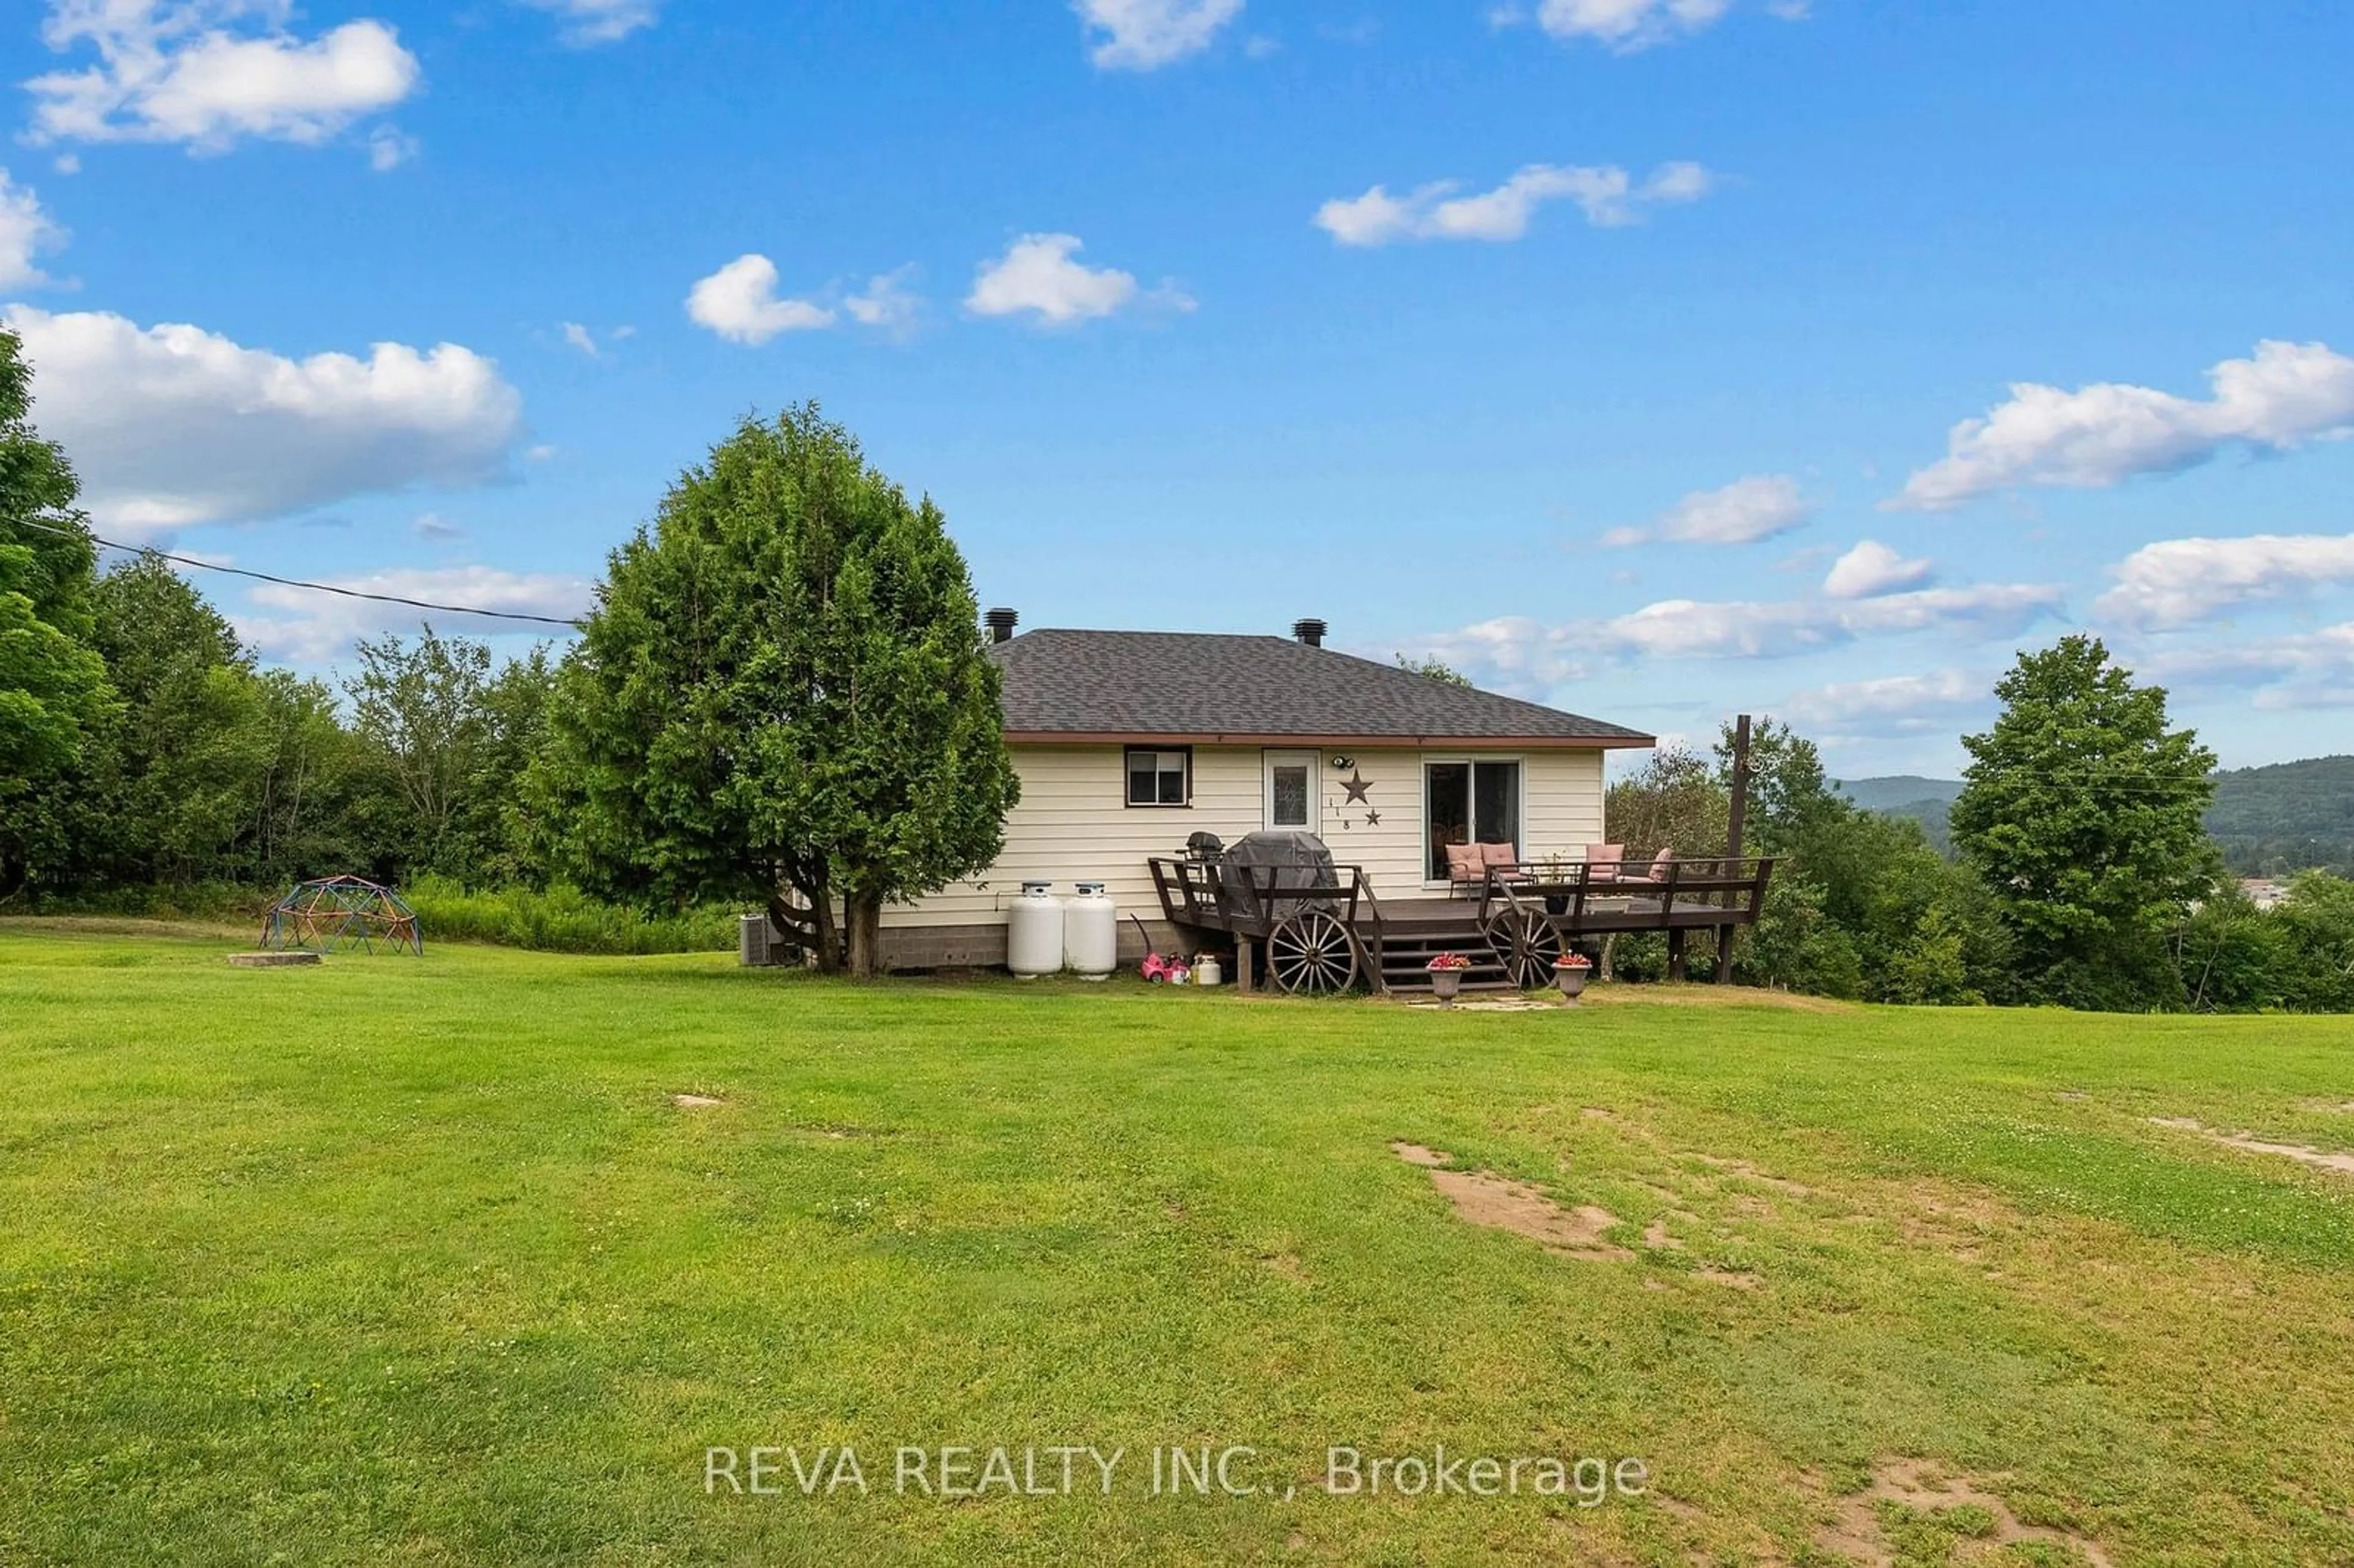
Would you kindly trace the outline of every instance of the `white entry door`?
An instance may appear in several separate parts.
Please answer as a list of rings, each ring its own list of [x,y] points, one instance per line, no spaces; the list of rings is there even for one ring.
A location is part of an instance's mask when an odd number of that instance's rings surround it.
[[[1264,754],[1265,787],[1265,825],[1270,829],[1296,829],[1313,832],[1317,829],[1316,768],[1318,758],[1314,752],[1268,751]]]

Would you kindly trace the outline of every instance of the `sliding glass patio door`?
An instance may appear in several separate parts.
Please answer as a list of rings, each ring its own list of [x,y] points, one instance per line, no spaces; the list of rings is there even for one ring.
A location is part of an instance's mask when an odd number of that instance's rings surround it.
[[[1447,845],[1469,842],[1520,844],[1522,838],[1522,764],[1517,760],[1469,760],[1426,763],[1426,877],[1434,882],[1447,880]]]

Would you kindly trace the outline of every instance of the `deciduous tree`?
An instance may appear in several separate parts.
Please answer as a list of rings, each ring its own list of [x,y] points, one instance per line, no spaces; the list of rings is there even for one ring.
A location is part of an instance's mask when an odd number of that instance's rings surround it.
[[[13,892],[64,846],[52,807],[58,783],[79,763],[87,738],[111,710],[103,662],[88,643],[91,627],[89,596],[96,553],[75,505],[78,482],[58,447],[39,438],[30,422],[31,376],[16,334],[0,327],[0,896]]]
[[[2212,890],[2221,864],[2200,821],[2213,793],[2214,757],[2189,729],[2169,728],[2164,689],[2136,683],[2096,638],[2074,634],[2051,649],[2024,654],[1996,688],[2004,708],[1988,733],[1963,737],[1972,759],[1951,818],[1956,846],[1981,875],[2019,941],[2018,959],[2038,998],[2068,1005],[2132,1011],[2182,1003],[2181,981],[2167,940],[2191,904]]]

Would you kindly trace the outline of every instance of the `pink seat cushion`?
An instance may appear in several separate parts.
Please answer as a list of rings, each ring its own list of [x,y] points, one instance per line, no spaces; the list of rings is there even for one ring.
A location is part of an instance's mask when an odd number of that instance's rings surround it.
[[[1596,874],[1617,875],[1625,857],[1625,844],[1589,843],[1585,847],[1585,858],[1587,865],[1594,868]]]
[[[1519,858],[1514,845],[1508,843],[1488,843],[1480,846],[1483,863],[1486,867],[1511,869],[1517,866]]]
[[[1670,867],[1676,858],[1675,852],[1670,848],[1663,848],[1653,861],[1649,874],[1649,879],[1655,882],[1666,881]]]
[[[1480,844],[1451,843],[1445,846],[1450,880],[1464,881],[1477,881],[1484,875],[1484,857]]]

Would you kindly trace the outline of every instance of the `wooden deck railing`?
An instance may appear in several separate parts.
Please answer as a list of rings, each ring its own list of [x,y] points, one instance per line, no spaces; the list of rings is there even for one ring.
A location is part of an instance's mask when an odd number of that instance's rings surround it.
[[[1483,927],[1499,907],[1541,914],[1573,931],[1596,925],[1620,930],[1754,923],[1759,917],[1775,863],[1772,857],[1674,860],[1659,876],[1618,874],[1617,868],[1582,864],[1553,875],[1530,868],[1490,868],[1479,902],[1479,917]]]

